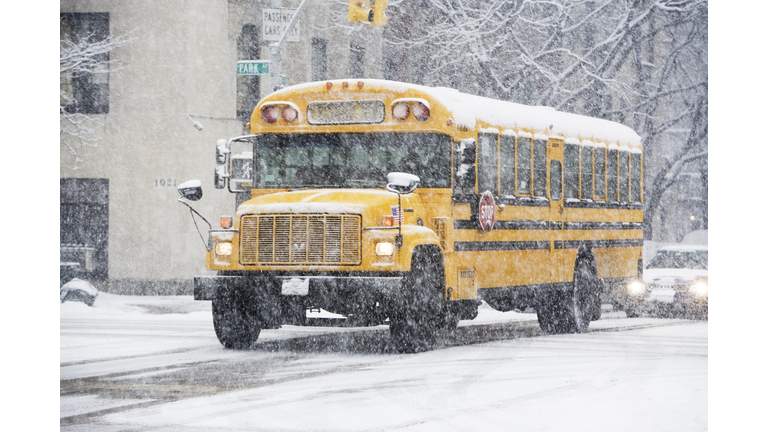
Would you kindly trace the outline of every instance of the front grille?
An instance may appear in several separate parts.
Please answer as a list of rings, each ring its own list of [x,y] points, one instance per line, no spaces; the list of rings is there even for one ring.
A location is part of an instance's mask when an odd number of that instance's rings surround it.
[[[262,264],[287,265],[296,264],[325,265],[356,265],[361,263],[361,217],[357,215],[255,215],[243,217],[241,221],[241,243],[240,247],[241,263],[245,265]]]
[[[650,290],[657,289],[671,289],[677,291],[682,291],[687,290],[687,286],[683,284],[655,284],[653,283],[649,285]]]

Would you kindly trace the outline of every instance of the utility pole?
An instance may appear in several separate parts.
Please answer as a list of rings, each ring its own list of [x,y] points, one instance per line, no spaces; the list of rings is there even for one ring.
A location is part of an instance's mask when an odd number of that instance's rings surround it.
[[[298,21],[299,17],[309,2],[309,0],[303,0],[293,16],[278,42],[270,44],[270,74],[272,90],[274,92],[280,90],[282,87],[281,77],[282,55],[283,46],[286,40],[288,35]],[[281,0],[273,0],[272,5],[275,7],[281,7]]]

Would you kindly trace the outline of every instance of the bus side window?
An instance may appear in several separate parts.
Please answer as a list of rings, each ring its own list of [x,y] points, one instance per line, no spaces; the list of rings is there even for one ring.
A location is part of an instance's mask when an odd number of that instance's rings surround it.
[[[560,161],[552,160],[550,163],[550,199],[556,201],[561,199],[562,181],[562,167]]]
[[[612,149],[608,151],[608,171],[607,175],[608,201],[613,202],[617,202],[618,200],[618,150]]]
[[[514,172],[515,168],[514,163],[515,137],[510,135],[502,135],[500,141],[500,187],[501,185],[500,195],[505,196],[513,196],[515,183]]]
[[[534,174],[533,180],[534,186],[534,196],[539,197],[546,197],[546,147],[547,143],[545,140],[534,140],[533,156]]]
[[[516,195],[528,196],[532,195],[531,178],[531,138],[521,136],[517,138],[516,161]]]
[[[595,176],[594,180],[595,188],[595,200],[604,200],[606,196],[606,173],[605,158],[606,148],[600,147],[594,148],[594,170]]]
[[[564,159],[565,181],[565,198],[579,199],[579,146],[575,145],[567,144],[564,147]]]
[[[642,155],[639,153],[632,153],[630,163],[631,185],[631,202],[641,202],[641,161]]]
[[[619,151],[619,198],[620,202],[629,202],[629,152],[623,151]]]
[[[581,199],[583,200],[587,199],[591,200],[593,198],[592,193],[593,157],[593,146],[582,146],[581,151]]]
[[[479,193],[490,191],[493,195],[497,195],[498,177],[498,135],[489,133],[481,133],[478,137],[479,150],[478,165],[478,172],[479,178],[478,183]]]

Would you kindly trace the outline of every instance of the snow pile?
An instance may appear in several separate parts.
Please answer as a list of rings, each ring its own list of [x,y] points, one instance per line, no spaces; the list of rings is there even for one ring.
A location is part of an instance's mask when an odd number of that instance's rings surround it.
[[[474,130],[478,121],[503,128],[516,129],[523,127],[534,129],[541,132],[547,131],[547,135],[557,135],[582,139],[593,139],[610,144],[616,142],[635,148],[641,148],[641,138],[631,128],[611,121],[558,111],[550,107],[532,106],[486,98],[462,93],[454,89],[442,87],[430,87],[384,80],[366,79],[365,84],[380,87],[397,95],[414,96],[413,90],[427,94],[445,107],[450,113],[457,126],[465,126]],[[324,83],[313,82],[287,87],[281,92],[288,92],[316,87]],[[332,85],[340,87],[343,80],[331,80]]]

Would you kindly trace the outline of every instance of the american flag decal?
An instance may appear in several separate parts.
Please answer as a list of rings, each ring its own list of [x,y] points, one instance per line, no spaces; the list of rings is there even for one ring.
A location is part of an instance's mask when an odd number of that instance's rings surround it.
[[[404,216],[400,206],[391,206],[392,215],[394,216],[397,221],[398,217],[400,223],[404,223]]]

